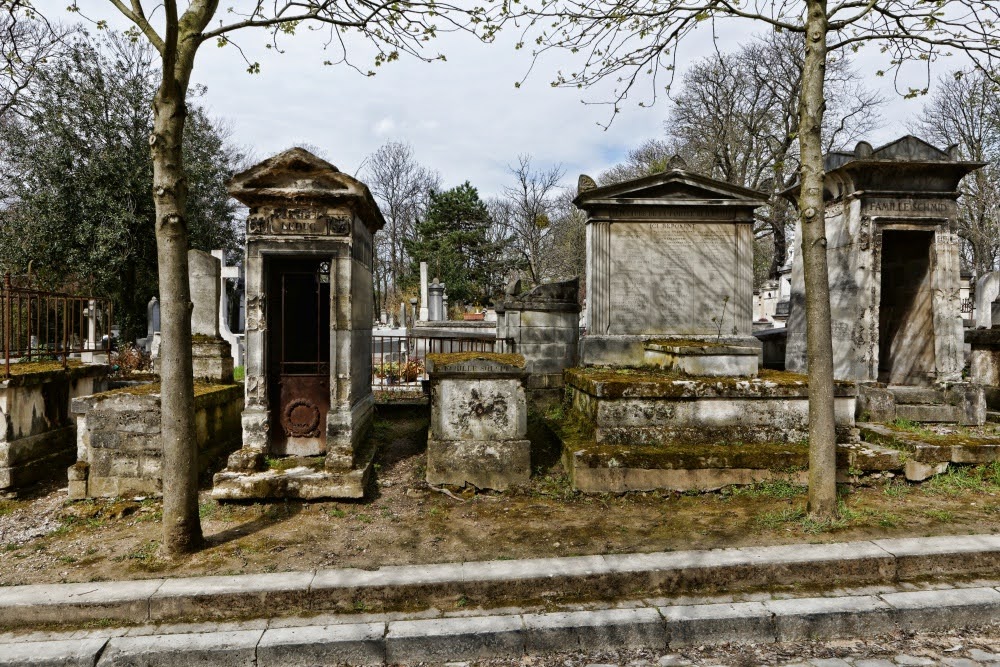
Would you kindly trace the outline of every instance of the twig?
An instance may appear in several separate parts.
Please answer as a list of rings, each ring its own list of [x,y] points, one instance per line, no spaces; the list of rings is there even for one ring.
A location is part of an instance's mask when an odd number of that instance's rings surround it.
[[[432,485],[428,485],[430,489],[444,494],[457,501],[462,503],[467,502],[467,499],[463,499],[453,493],[446,488],[436,487]]]

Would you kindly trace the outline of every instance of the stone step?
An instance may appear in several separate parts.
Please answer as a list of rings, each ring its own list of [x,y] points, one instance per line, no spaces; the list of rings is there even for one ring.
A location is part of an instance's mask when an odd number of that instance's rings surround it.
[[[1000,437],[977,436],[958,433],[950,436],[899,428],[884,424],[858,423],[862,441],[869,445],[881,445],[888,448],[908,452],[910,461],[932,466],[949,463],[970,464],[984,464],[1000,460]]]
[[[807,482],[808,446],[804,443],[707,444],[674,443],[658,445],[610,445],[591,443],[564,455],[564,461],[571,474],[575,488],[586,493],[622,493],[630,491],[669,490],[684,491],[694,490],[710,491],[731,485],[743,485],[778,479],[790,479],[799,485]],[[880,443],[838,443],[837,461],[840,471],[877,472],[903,470],[905,453]]]
[[[887,388],[893,395],[897,406],[901,404],[910,405],[927,405],[944,404],[945,402],[943,393],[938,389],[930,387],[891,385]]]
[[[240,575],[0,587],[0,626],[3,630],[96,624],[112,627],[307,616],[321,614],[358,615],[458,609],[466,605],[492,608],[624,600],[642,597],[701,595],[740,595],[757,591],[824,590],[829,587],[882,585],[950,577],[995,576],[1000,547],[1000,535],[960,535],[951,536],[653,553],[618,554],[521,560],[388,566],[373,570],[346,569]]]
[[[961,418],[961,410],[955,406],[944,404],[896,404],[896,419],[922,423],[958,423]]]
[[[1000,589],[982,584],[965,587],[952,586],[930,590],[875,590],[865,594],[784,598],[745,602],[620,599],[618,608],[569,608],[545,612],[520,608],[500,614],[476,613],[430,618],[414,615],[363,622],[342,618],[292,619],[287,623],[253,622],[84,631],[0,639],[0,667],[24,667],[28,665],[89,665],[99,667],[144,664],[184,667],[194,664],[277,666],[330,664],[387,665],[494,660],[521,662],[541,654],[579,651],[662,650],[725,643],[770,643],[844,639],[871,639],[882,636],[985,627],[993,623],[1000,608]],[[662,659],[659,664],[683,664]]]

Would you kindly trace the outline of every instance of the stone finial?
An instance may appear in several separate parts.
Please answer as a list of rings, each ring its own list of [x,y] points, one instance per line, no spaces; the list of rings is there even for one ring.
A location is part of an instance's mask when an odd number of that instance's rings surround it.
[[[578,189],[577,193],[578,195],[597,188],[597,185],[593,178],[585,174],[580,174],[578,181]]]
[[[874,151],[873,146],[869,143],[865,141],[859,141],[855,147],[854,154],[856,158],[868,158],[872,156]]]
[[[687,170],[687,162],[678,154],[673,155],[667,163],[667,171],[678,170]]]

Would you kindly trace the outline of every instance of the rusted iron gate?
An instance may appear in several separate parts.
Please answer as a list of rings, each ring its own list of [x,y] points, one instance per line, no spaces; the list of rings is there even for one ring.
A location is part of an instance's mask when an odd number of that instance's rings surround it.
[[[0,335],[3,347],[4,377],[9,377],[11,363],[47,360],[61,360],[65,368],[70,354],[106,351],[111,335],[113,309],[110,299],[42,290],[17,284],[10,274],[5,274],[0,290]]]
[[[373,376],[371,389],[379,391],[404,391],[421,389],[423,380],[428,379],[426,368],[426,355],[437,353],[480,352],[492,353],[503,346],[505,339],[456,337],[434,337],[410,335],[406,336],[372,336]]]

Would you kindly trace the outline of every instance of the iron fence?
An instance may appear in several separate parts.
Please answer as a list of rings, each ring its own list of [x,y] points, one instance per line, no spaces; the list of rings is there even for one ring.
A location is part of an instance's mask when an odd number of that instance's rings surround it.
[[[428,379],[426,368],[426,355],[438,353],[478,352],[494,352],[507,341],[503,339],[456,337],[398,336],[376,336],[372,336],[372,352],[373,370],[372,389],[380,391],[395,391],[399,392],[421,390],[423,386],[423,381]]]
[[[65,368],[69,355],[107,351],[110,344],[113,309],[110,299],[42,290],[17,284],[10,274],[6,274],[0,287],[0,335],[3,347],[5,377],[9,377],[11,363],[51,360],[61,360]]]

